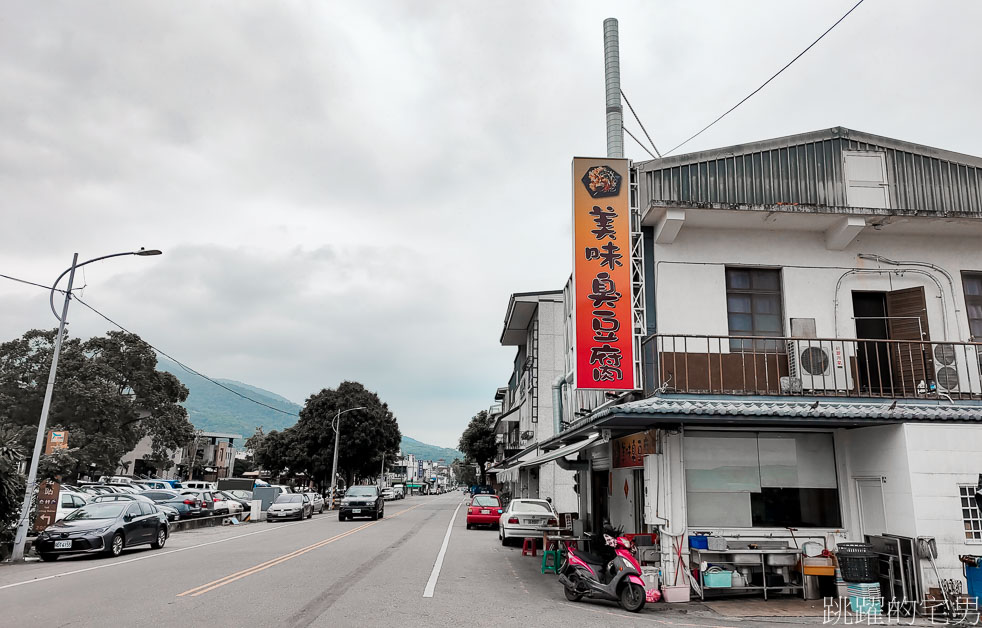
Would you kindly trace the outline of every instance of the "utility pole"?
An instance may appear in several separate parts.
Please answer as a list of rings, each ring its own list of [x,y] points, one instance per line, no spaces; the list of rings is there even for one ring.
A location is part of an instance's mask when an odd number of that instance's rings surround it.
[[[614,18],[607,18],[603,22],[604,35],[606,110],[607,158],[624,158],[623,113],[620,84],[618,20]]]
[[[365,407],[357,407],[344,410],[339,409],[333,422],[332,426],[335,432],[335,443],[333,455],[333,468],[331,484],[331,508],[334,507],[337,477],[338,458],[339,448],[339,438],[340,418],[342,414],[352,411],[365,409]]]

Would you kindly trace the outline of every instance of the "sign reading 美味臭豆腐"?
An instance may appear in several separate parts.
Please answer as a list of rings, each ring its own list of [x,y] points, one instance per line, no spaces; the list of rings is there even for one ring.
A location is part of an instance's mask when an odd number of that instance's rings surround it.
[[[575,324],[575,359],[576,387],[580,389],[611,390],[633,390],[637,388],[635,378],[632,300],[631,261],[632,256],[629,197],[629,161],[625,159],[573,158],[573,225],[574,229],[573,292]]]

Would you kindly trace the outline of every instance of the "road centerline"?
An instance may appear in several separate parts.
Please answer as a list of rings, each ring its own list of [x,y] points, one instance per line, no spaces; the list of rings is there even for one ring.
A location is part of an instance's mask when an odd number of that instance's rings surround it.
[[[454,511],[450,521],[441,547],[438,553],[437,558],[423,593],[423,598],[432,598],[444,560],[446,552],[452,532],[454,521],[463,503],[461,502]]]

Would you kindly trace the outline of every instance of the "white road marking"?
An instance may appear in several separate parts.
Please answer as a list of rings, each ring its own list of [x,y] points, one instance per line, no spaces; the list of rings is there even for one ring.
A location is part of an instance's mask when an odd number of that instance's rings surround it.
[[[459,510],[463,504],[459,504],[454,512],[448,525],[444,539],[432,571],[423,593],[423,598],[432,598],[442,566],[452,531],[452,527]]]
[[[303,522],[295,522],[235,536],[168,551],[150,553],[131,559],[102,564],[90,567],[9,584],[0,586],[0,590],[11,588],[27,584],[35,583],[105,568],[113,567],[151,558],[156,558],[172,554],[215,544],[281,529],[302,523]]]

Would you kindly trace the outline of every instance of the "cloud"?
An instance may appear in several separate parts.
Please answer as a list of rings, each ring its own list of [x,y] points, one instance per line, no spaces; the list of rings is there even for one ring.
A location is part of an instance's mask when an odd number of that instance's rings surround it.
[[[163,258],[110,260],[85,268],[86,300],[198,370],[268,388],[297,400],[346,378],[359,379],[389,402],[408,436],[451,446],[472,414],[490,404],[493,391],[509,377],[513,350],[496,345],[509,292],[562,288],[569,271],[569,159],[605,151],[602,20],[612,14],[620,19],[623,87],[662,150],[676,144],[743,97],[830,25],[852,3],[807,5],[768,1],[740,7],[721,2],[532,3],[373,2],[369,3],[50,3],[10,7],[0,27],[0,273],[52,281],[78,250],[83,258],[144,246],[165,249]],[[977,58],[981,45],[971,28],[982,16],[978,3],[952,2],[942,8],[904,1],[886,7],[868,2],[787,72],[685,150],[694,150],[841,125],[980,155],[982,135],[970,125],[979,88],[964,72],[964,60]],[[0,283],[0,338],[14,337],[28,328],[54,326],[43,293]],[[104,333],[105,323],[73,309],[73,334]],[[630,157],[646,156],[627,139]]]

